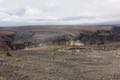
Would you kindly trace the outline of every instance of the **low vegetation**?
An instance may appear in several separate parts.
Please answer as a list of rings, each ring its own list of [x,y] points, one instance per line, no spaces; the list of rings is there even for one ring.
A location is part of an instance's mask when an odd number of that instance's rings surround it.
[[[8,80],[4,77],[0,76],[0,80]]]

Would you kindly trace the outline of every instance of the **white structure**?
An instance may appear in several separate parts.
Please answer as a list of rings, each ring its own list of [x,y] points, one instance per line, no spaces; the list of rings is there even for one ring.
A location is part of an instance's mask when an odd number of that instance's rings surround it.
[[[29,50],[26,46],[24,49],[25,50]]]
[[[74,41],[75,40],[71,40],[68,42],[66,42],[66,45],[75,46],[73,45],[78,46],[85,45],[78,40]]]
[[[44,44],[40,43],[39,46],[42,47],[43,45]]]

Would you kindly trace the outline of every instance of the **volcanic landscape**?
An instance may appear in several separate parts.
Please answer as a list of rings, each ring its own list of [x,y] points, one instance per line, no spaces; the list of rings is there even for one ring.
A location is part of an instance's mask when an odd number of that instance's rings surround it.
[[[34,25],[36,26],[28,26],[0,27],[0,80],[120,80],[120,26],[118,25],[42,25],[38,26]]]

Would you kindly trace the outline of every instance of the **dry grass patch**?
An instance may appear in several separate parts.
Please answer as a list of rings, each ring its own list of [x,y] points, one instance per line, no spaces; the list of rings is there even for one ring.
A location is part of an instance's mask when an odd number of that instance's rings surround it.
[[[57,49],[67,47],[63,45],[64,46],[55,45],[51,45],[49,46],[45,46],[41,47],[31,48],[25,49],[27,50],[38,51],[36,50],[47,51]]]

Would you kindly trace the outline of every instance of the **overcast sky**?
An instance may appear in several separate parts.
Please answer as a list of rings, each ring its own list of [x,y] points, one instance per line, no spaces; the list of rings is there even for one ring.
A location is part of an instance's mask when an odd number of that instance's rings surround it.
[[[83,21],[89,22],[90,19],[92,18],[93,21],[93,18],[98,21],[101,20],[112,20],[119,19],[120,17],[120,0],[0,0],[0,22],[20,22],[24,21],[25,22],[33,23],[37,22],[38,23],[43,20],[40,19],[44,19],[48,20],[47,22],[53,21],[57,21],[61,20],[65,18],[68,18],[69,20],[69,16],[71,18],[71,22],[72,22],[72,18],[77,19],[78,19],[81,17],[82,19],[78,21],[76,22],[82,22],[83,17],[84,18],[89,18],[89,20],[84,19],[86,20]],[[78,16],[79,18],[77,18]]]

